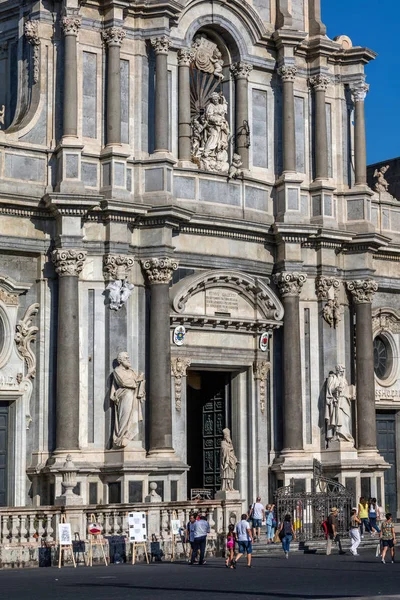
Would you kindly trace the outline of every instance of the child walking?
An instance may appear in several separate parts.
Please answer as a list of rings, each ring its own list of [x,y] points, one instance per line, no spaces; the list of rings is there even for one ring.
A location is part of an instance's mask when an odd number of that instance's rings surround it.
[[[230,524],[228,529],[226,545],[227,550],[228,554],[227,558],[225,562],[227,568],[235,568],[234,557],[235,538],[234,525]]]

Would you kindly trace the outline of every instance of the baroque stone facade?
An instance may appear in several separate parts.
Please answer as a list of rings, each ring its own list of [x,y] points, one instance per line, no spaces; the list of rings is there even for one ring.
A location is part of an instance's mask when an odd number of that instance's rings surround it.
[[[7,433],[9,462],[0,474],[0,505],[51,504],[62,495],[64,465],[70,455],[74,465],[74,482],[84,505],[144,501],[154,481],[163,501],[188,499],[192,489],[209,496],[221,488],[219,453],[224,430],[229,430],[238,465],[230,474],[229,486],[246,502],[259,495],[272,501],[275,488],[295,478],[299,488],[311,490],[313,458],[320,460],[327,475],[345,484],[356,495],[375,495],[395,513],[398,509],[393,458],[385,453],[387,436],[399,438],[400,382],[399,349],[400,343],[399,278],[400,206],[390,186],[393,169],[377,164],[367,183],[364,104],[368,101],[364,65],[376,57],[368,48],[354,47],[347,36],[329,39],[320,17],[320,2],[272,0],[236,3],[185,2],[84,4],[26,5],[23,11],[11,0],[1,13],[0,78],[0,126],[0,421]],[[346,436],[340,431],[342,414],[334,407],[337,397],[346,409]],[[333,371],[339,366],[346,379],[347,393]]]

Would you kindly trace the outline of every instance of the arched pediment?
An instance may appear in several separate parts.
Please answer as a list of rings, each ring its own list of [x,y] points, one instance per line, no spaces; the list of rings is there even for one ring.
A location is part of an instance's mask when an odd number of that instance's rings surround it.
[[[400,312],[390,307],[384,307],[374,310],[372,315],[373,329],[374,332],[379,330],[384,331],[390,331],[393,333],[400,333]]]
[[[172,306],[176,315],[212,318],[219,317],[251,323],[262,323],[271,327],[276,327],[282,325],[284,310],[279,298],[270,288],[266,279],[259,279],[237,271],[217,270],[210,270],[187,277],[176,284],[171,288]]]

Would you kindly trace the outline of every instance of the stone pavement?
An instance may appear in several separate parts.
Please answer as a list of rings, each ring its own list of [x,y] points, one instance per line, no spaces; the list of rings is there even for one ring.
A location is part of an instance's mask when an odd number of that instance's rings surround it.
[[[329,557],[322,554],[292,554],[287,561],[283,555],[269,558],[254,558],[252,569],[248,569],[242,558],[236,570],[225,569],[223,559],[209,559],[204,566],[190,566],[184,563],[162,563],[127,565],[96,566],[92,568],[80,567],[75,570],[69,567],[61,569],[53,568],[0,571],[0,598],[15,600],[108,600],[112,599],[125,600],[265,600],[283,599],[294,600],[300,599],[321,600],[333,598],[369,599],[399,597],[400,563],[382,565],[371,550],[363,550],[359,557],[333,554]]]

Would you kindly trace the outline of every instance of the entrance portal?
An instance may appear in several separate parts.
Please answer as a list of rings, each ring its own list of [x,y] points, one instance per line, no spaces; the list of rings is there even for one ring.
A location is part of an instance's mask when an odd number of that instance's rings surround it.
[[[229,373],[203,371],[189,372],[187,380],[188,384],[187,391],[187,460],[190,467],[188,474],[188,485],[189,495],[191,489],[209,489],[213,495],[220,489],[220,444],[223,436],[222,432],[224,428],[230,426],[230,377]]]
[[[7,506],[8,502],[8,484],[7,486],[8,478],[7,468],[8,446],[8,418],[9,406],[7,402],[0,402],[0,506]]]

